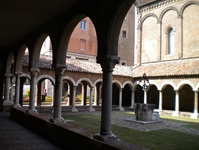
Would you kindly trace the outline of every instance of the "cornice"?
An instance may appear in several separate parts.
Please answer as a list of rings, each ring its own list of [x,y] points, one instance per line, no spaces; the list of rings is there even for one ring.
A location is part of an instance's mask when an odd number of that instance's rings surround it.
[[[154,3],[150,3],[140,6],[138,6],[138,13],[142,13],[152,11],[150,10],[158,9],[160,7],[168,5],[174,3],[181,1],[183,0],[165,0],[163,1],[162,1]]]

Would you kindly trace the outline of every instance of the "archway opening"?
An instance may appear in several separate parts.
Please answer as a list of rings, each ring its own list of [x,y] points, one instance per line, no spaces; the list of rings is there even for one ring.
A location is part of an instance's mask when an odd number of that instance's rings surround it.
[[[179,111],[189,112],[193,112],[194,108],[194,91],[193,91],[191,86],[187,84],[186,84],[182,86],[179,91]]]
[[[175,93],[174,89],[171,85],[167,85],[163,90],[163,101],[162,106],[163,110],[175,110]]]
[[[154,85],[150,85],[149,91],[147,93],[148,100],[147,103],[150,104],[155,104],[155,107],[156,109],[159,108],[159,93],[156,86]]]
[[[122,93],[122,105],[125,106],[130,106],[131,104],[131,88],[128,84],[124,86]]]

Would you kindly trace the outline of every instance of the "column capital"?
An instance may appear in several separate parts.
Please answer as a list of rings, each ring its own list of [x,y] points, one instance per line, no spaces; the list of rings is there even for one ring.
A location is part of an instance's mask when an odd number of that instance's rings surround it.
[[[38,72],[41,70],[38,69],[32,68],[30,69],[31,77],[36,77]]]
[[[66,65],[62,64],[58,64],[56,65],[54,71],[55,69],[55,74],[58,75],[62,76],[67,67]]]
[[[101,65],[102,69],[102,71],[108,71],[112,72],[115,66],[115,65],[119,63],[119,60],[120,58],[116,56],[106,55],[108,56],[98,57],[97,58],[97,63],[99,63]]]
[[[13,75],[10,73],[5,73],[5,77],[9,78],[10,77]]]
[[[22,72],[15,72],[16,77],[20,77],[22,74]]]

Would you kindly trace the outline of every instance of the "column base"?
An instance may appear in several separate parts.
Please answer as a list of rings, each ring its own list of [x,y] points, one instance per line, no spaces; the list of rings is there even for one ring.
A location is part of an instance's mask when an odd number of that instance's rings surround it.
[[[124,111],[124,108],[122,107],[118,107],[116,108],[120,111]]]
[[[14,104],[13,107],[16,108],[21,107],[21,105],[19,104]]]
[[[35,109],[29,109],[25,111],[27,112],[25,113],[34,113],[38,114],[38,111]]]
[[[96,110],[93,108],[93,107],[89,107],[89,111],[91,111],[92,112]]]
[[[133,109],[134,109],[134,106],[131,106],[128,108]]]
[[[53,118],[49,119],[49,122],[57,124],[58,123],[65,123],[67,122],[63,119],[65,118],[60,117],[62,118]]]
[[[9,105],[10,106],[14,104],[14,103],[9,100],[5,100],[4,102],[3,100],[3,105]]]
[[[117,140],[117,137],[113,134],[105,135],[101,135],[99,132],[97,135],[96,133],[93,137],[94,139],[104,142],[113,141]]]
[[[78,112],[77,108],[72,108],[72,112]]]
[[[172,116],[177,117],[179,116],[179,112],[174,112],[173,111]]]
[[[192,113],[191,116],[192,119],[198,119],[199,118],[199,114],[197,113]]]

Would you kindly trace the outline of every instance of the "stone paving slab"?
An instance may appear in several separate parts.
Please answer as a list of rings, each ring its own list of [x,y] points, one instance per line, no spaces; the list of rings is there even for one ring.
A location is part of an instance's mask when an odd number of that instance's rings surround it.
[[[9,117],[9,113],[5,112],[0,112],[0,150],[62,150],[61,148],[40,136],[31,131],[20,124],[19,124],[13,120]]]

